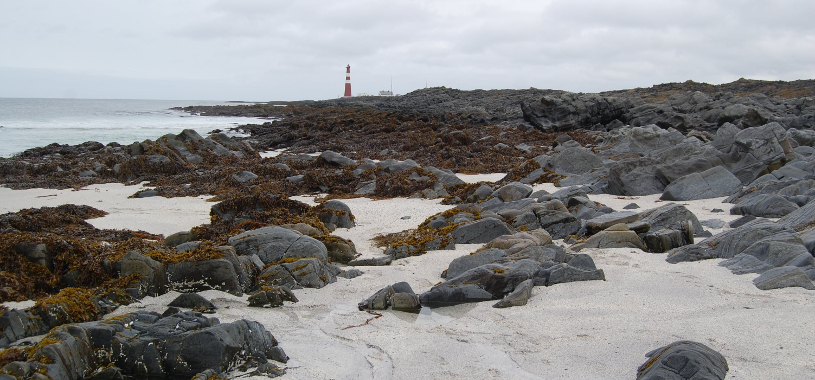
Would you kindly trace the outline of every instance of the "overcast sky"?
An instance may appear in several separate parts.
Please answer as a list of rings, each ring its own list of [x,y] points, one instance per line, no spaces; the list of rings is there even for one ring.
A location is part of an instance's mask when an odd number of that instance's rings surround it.
[[[444,86],[462,89],[547,88],[586,92],[649,86],[660,83],[692,80],[717,84],[742,78],[788,80],[815,79],[815,0],[768,1],[542,0],[446,0],[424,1],[373,0],[143,0],[87,1],[0,0],[0,97],[41,97],[258,100],[326,99],[342,96],[347,63],[351,65],[353,94],[390,89],[401,94],[427,86]]]

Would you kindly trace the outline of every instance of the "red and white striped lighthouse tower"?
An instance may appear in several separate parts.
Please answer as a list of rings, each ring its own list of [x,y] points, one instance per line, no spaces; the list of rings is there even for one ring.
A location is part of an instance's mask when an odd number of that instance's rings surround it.
[[[350,74],[350,64],[345,68],[347,69],[346,74],[346,79],[345,86],[344,97],[351,97],[352,95],[351,89]]]

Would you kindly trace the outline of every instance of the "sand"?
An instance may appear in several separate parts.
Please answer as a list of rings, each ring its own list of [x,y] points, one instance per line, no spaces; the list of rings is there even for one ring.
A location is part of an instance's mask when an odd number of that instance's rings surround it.
[[[209,196],[174,198],[153,197],[143,198],[127,198],[136,193],[151,188],[140,185],[127,186],[113,183],[94,185],[76,190],[72,189],[57,190],[49,189],[35,189],[16,191],[0,186],[0,213],[15,212],[25,208],[44,207],[53,207],[65,204],[87,205],[110,213],[104,217],[87,220],[98,229],[121,229],[140,230],[155,234],[169,235],[181,231],[187,231],[191,228],[209,222],[209,211],[213,203],[206,202]]]
[[[381,317],[368,321],[375,316],[358,310],[356,304],[384,286],[407,280],[419,294],[440,281],[439,275],[453,259],[477,250],[481,245],[458,245],[455,251],[437,251],[397,261],[386,267],[362,267],[364,275],[350,280],[341,278],[324,288],[295,290],[300,302],[273,309],[247,308],[246,296],[237,297],[218,291],[201,292],[219,307],[215,316],[225,323],[244,318],[260,321],[273,333],[290,358],[286,379],[397,379],[418,378],[443,379],[632,379],[649,351],[680,339],[699,341],[722,353],[731,367],[727,379],[815,379],[815,363],[812,358],[815,330],[807,326],[815,312],[815,293],[799,288],[760,291],[751,282],[756,275],[734,275],[713,260],[693,263],[667,264],[664,254],[652,254],[633,249],[587,250],[608,280],[571,283],[535,288],[527,306],[495,310],[490,302],[423,310],[419,315],[385,310]],[[371,200],[360,198],[345,200],[356,217],[357,227],[337,230],[334,234],[352,239],[363,256],[374,256],[382,253],[368,241],[377,234],[413,228],[433,214],[448,208],[437,201],[414,199]],[[721,198],[683,203],[701,219],[733,220]],[[630,203],[638,203],[641,211],[662,205],[657,196],[619,197],[606,195],[590,197],[617,210]],[[108,211],[156,216],[157,199],[127,200]],[[118,309],[114,315],[141,309],[163,312],[177,293],[173,292]],[[199,199],[172,199],[166,207],[178,207],[178,213],[204,218],[209,205]],[[74,198],[62,193],[58,197],[94,202],[101,196],[94,191],[79,191]],[[13,209],[7,196],[16,193],[40,194],[34,190],[9,193],[0,188],[3,211]],[[164,222],[178,224],[167,230],[188,229],[190,220],[172,217]],[[35,202],[54,202],[49,198],[15,197],[32,201],[20,207],[33,207]],[[99,205],[116,204],[117,199],[104,197]],[[136,191],[132,188],[117,189],[123,197]],[[107,185],[99,193],[113,193],[116,187]],[[712,213],[713,208],[725,209],[724,213]],[[549,191],[556,190],[550,185],[539,185]],[[484,177],[468,177],[472,182]]]

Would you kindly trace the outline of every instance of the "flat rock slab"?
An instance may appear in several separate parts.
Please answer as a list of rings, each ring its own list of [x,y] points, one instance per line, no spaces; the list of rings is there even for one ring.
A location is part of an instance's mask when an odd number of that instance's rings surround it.
[[[726,169],[720,166],[716,166],[700,173],[693,173],[679,178],[669,184],[665,189],[660,199],[667,200],[681,201],[705,199],[727,196],[732,194],[741,188],[742,184],[740,180]]]
[[[621,211],[600,215],[588,220],[586,224],[587,229],[591,231],[600,231],[619,223],[631,223],[637,221],[639,217],[638,213],[629,211]]]
[[[753,280],[754,285],[761,290],[767,290],[790,287],[801,287],[810,290],[815,290],[815,286],[804,271],[800,268],[791,266],[783,266],[768,270],[760,276]]]
[[[678,341],[650,352],[645,356],[650,358],[647,362],[640,366],[637,373],[636,380],[723,380],[729,369],[726,359],[718,352],[703,344],[691,341]]]

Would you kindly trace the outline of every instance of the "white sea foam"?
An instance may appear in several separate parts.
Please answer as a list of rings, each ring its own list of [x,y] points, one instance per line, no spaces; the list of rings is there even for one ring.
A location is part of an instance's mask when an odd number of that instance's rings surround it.
[[[196,105],[217,105],[225,102],[202,101],[124,100],[58,99],[26,99],[0,98],[0,156],[7,157],[29,148],[45,146],[55,142],[61,144],[78,144],[89,141],[96,141],[106,144],[112,142],[127,144],[148,139],[154,140],[168,133],[177,133],[185,129],[192,129],[204,135],[215,129],[225,130],[243,124],[257,124],[266,121],[257,118],[237,117],[216,117],[198,116],[169,108]]]

